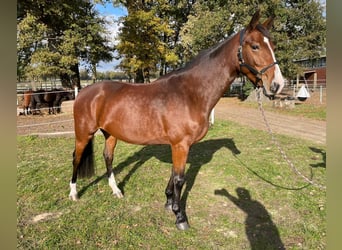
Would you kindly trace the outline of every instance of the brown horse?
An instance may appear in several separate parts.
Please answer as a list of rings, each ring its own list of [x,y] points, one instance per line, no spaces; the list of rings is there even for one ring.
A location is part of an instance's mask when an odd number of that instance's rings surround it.
[[[67,91],[69,90],[59,89],[54,89],[46,91],[47,90],[40,89],[35,91],[31,91],[30,96],[30,107],[33,112],[33,114],[41,114],[41,109],[42,107],[47,105],[48,107],[48,113],[51,114],[55,114],[60,113],[61,109],[61,103],[65,100],[70,100],[74,99],[74,97],[73,92]],[[25,99],[25,94],[24,97]]]
[[[23,94],[23,114],[26,115],[27,115],[32,113],[31,106],[31,99],[33,92],[34,91],[30,89],[30,90],[25,91]]]
[[[59,89],[53,89],[50,91],[46,91],[44,95],[44,100],[46,104],[47,102],[49,109],[49,114],[55,114],[60,113],[61,109],[61,103],[65,100],[70,100],[74,99],[73,97],[73,93],[67,90]]]
[[[43,98],[44,103],[47,103],[48,105],[48,113],[51,114],[56,114],[54,106],[54,102],[56,98],[56,89],[54,89],[50,91],[45,91]]]
[[[272,26],[273,17],[260,24],[260,14],[258,10],[252,18],[248,26],[237,34],[197,56],[192,62],[182,69],[170,73],[147,85],[105,81],[93,84],[83,89],[76,98],[74,105],[75,146],[73,157],[73,171],[70,186],[70,197],[73,201],[78,199],[76,184],[77,177],[90,177],[94,172],[92,142],[95,132],[100,128],[105,138],[104,157],[110,186],[117,197],[122,198],[123,194],[117,186],[112,169],[113,153],[118,140],[136,144],[167,144],[171,145],[173,167],[171,175],[165,191],[167,200],[165,206],[176,214],[176,227],[182,230],[189,228],[186,214],[180,203],[181,190],[185,181],[184,172],[190,146],[203,138],[208,130],[210,112],[223,94],[237,76],[241,73],[245,75],[258,87],[263,87],[265,95],[271,98],[282,89],[284,82],[278,65],[276,61],[268,30]]]

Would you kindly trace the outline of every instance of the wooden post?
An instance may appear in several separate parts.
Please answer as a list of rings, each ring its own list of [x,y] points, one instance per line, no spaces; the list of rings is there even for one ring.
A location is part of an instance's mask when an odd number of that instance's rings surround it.
[[[316,91],[317,85],[317,72],[314,73],[313,86],[313,90]]]
[[[213,108],[210,114],[209,121],[210,125],[214,125],[214,108]]]
[[[77,97],[78,93],[78,87],[76,85],[74,89],[75,93],[75,99]]]

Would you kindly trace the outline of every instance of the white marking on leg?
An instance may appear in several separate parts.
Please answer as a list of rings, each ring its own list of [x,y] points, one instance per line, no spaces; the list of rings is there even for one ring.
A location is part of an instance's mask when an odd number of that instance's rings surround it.
[[[271,81],[277,83],[279,86],[277,93],[277,94],[281,92],[281,91],[284,86],[284,79],[281,72],[280,68],[278,64],[275,65],[274,79]],[[276,62],[275,54],[274,53],[271,46],[268,38],[266,37],[264,37],[264,41],[268,46],[271,52],[272,57],[274,62]]]
[[[70,199],[75,201],[78,200],[78,196],[76,187],[76,183],[71,183],[70,181],[70,193],[69,195]]]
[[[121,191],[117,186],[114,176],[114,175],[112,172],[110,176],[108,179],[109,186],[112,188],[113,192],[114,196],[115,195],[119,198],[123,198],[123,195]]]

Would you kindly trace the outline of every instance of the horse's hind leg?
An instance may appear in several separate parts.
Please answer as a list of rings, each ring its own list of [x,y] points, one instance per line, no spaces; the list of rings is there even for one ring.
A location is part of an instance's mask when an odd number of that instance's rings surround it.
[[[85,147],[85,145],[83,146],[79,143],[76,142],[75,145],[75,149],[73,153],[73,169],[72,176],[69,186],[70,184],[70,190],[69,197],[70,199],[75,201],[79,199],[76,186],[77,177],[77,173],[79,164],[80,163],[82,154]]]
[[[114,137],[108,134],[107,132],[103,131],[103,133],[105,137],[105,147],[103,153],[107,170],[108,180],[109,185],[112,189],[113,193],[116,197],[120,198],[124,197],[121,191],[117,186],[116,181],[114,175],[112,164],[113,160],[114,150],[117,143],[117,139]]]
[[[83,177],[89,177],[93,175],[94,173],[93,149],[93,135],[91,135],[82,140],[78,140],[76,139],[75,145],[75,149],[73,153],[73,170],[72,177],[70,183],[70,191],[69,196],[71,200],[78,200],[78,195],[76,187],[76,183],[77,179],[78,176]]]

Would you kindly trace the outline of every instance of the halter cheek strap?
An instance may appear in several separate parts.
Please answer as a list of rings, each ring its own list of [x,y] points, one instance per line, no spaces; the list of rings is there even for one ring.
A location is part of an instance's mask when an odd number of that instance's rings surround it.
[[[242,48],[243,40],[245,32],[245,29],[243,29],[240,33],[240,44],[238,48],[238,56],[240,68],[240,72],[242,67],[246,67],[252,74],[256,76],[256,80],[255,84],[256,84],[260,81],[262,81],[262,76],[268,69],[272,67],[276,64],[278,64],[278,62],[276,61],[259,71],[257,69],[250,65],[246,63],[245,62],[243,58]]]

